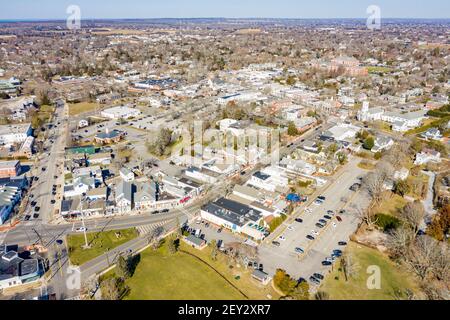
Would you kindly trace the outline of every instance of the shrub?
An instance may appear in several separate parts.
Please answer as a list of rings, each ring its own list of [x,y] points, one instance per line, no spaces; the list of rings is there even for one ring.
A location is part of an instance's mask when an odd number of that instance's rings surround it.
[[[397,229],[400,225],[400,220],[396,217],[380,213],[375,215],[376,221],[376,225],[381,228],[384,232],[388,232],[388,231]]]

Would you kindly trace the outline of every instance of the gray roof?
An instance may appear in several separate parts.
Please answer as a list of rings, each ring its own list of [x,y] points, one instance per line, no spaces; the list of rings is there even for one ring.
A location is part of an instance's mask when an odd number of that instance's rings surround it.
[[[186,237],[186,241],[187,241],[197,246],[202,246],[204,243],[206,241],[193,235],[190,235]]]
[[[130,182],[122,181],[117,185],[116,190],[116,200],[118,200],[121,196],[130,202],[132,202],[132,185]]]
[[[262,271],[258,270],[254,270],[252,274],[252,276],[256,278],[261,280],[265,280],[268,276],[268,274]]]
[[[147,182],[138,184],[137,187],[137,191],[135,195],[135,202],[143,201],[145,197],[146,198],[154,201],[157,199],[159,187],[157,186],[155,182],[151,181],[152,182]]]
[[[262,216],[261,211],[253,209],[248,206],[232,200],[224,198],[220,198],[220,199],[214,202],[210,202],[202,207],[202,210],[208,212],[233,224],[241,227],[248,223],[249,221],[256,222],[260,220]]]

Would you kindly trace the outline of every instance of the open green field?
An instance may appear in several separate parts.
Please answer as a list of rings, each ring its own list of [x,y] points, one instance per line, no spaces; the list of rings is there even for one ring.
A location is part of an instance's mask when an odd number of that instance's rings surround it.
[[[138,234],[135,228],[132,228],[115,231],[106,231],[94,233],[88,233],[87,235],[88,243],[92,246],[88,249],[82,248],[85,243],[84,235],[82,233],[74,235],[69,235],[67,239],[69,254],[69,258],[72,264],[77,265],[81,265],[105,253],[105,252],[125,243],[137,237]],[[121,235],[118,238],[115,234]]]
[[[331,300],[393,300],[400,296],[396,292],[403,292],[407,289],[411,290],[417,294],[418,290],[413,279],[410,275],[398,267],[386,256],[377,250],[350,242],[347,249],[352,256],[353,260],[357,266],[358,272],[353,278],[349,278],[347,283],[343,273],[339,271],[339,261],[335,266],[333,272],[327,276],[320,290],[329,294]],[[367,282],[368,278],[372,273],[368,274],[366,269],[370,266],[377,266],[380,268],[381,282],[381,288],[371,290],[367,288]]]
[[[167,254],[164,246],[156,251],[148,249],[143,252],[134,274],[125,284],[130,288],[129,294],[123,299],[130,300],[155,300],[159,299],[168,300],[211,300],[222,299],[226,300],[267,299],[268,293],[275,299],[279,298],[270,285],[264,286],[251,278],[251,271],[244,268],[235,266],[231,269],[228,264],[225,256],[219,253],[217,261],[213,261],[210,256],[211,252],[210,246],[200,251],[195,249],[182,242],[180,246],[181,251],[173,255]]]
[[[393,69],[388,67],[372,66],[368,67],[367,68],[369,73],[374,74],[378,74],[382,73],[383,74],[385,73],[389,73],[393,71]]]
[[[72,116],[82,114],[88,112],[94,111],[100,106],[96,103],[81,102],[83,103],[70,104],[69,107],[69,114]]]

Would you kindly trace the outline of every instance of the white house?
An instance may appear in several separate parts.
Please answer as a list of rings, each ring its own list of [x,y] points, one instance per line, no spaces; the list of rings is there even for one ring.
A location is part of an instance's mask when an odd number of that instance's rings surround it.
[[[441,162],[441,156],[440,152],[433,150],[428,149],[424,149],[421,153],[416,154],[416,158],[414,164],[417,165],[422,165],[430,162],[434,162],[438,163]]]
[[[79,196],[87,193],[88,190],[96,188],[95,187],[95,179],[92,177],[82,176],[74,179],[73,183],[68,185],[64,185],[64,197],[68,198],[73,197]]]
[[[126,213],[132,210],[133,204],[132,184],[130,182],[122,181],[116,186],[115,193],[115,204],[116,202],[115,211],[118,213]]]
[[[121,168],[119,172],[122,179],[127,182],[131,182],[134,181],[135,176],[133,172],[127,168],[123,167],[124,168]]]
[[[394,172],[394,180],[405,180],[407,179],[409,175],[409,171],[408,169],[403,167],[401,169]]]
[[[282,159],[279,164],[279,167],[292,173],[299,174],[311,175],[315,173],[317,170],[315,166],[305,161],[293,159],[289,156]]]
[[[441,140],[443,137],[439,129],[435,128],[431,128],[425,132],[421,134],[421,137],[428,140]]]
[[[394,141],[392,138],[388,137],[378,137],[375,139],[374,146],[371,151],[375,153],[380,152],[384,150],[388,150],[394,145]]]

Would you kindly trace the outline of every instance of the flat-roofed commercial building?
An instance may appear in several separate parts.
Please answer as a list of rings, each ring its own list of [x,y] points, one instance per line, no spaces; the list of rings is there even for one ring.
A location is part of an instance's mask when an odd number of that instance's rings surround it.
[[[261,212],[241,203],[225,198],[221,198],[216,201],[208,203],[201,208],[201,217],[206,220],[214,224],[225,228],[235,233],[239,233],[251,239],[259,241],[264,239],[267,234],[266,230],[258,225],[263,217]]]
[[[117,106],[119,107],[115,107],[104,110],[101,112],[101,116],[112,119],[127,119],[139,116],[142,113],[139,110],[125,106]]]
[[[21,169],[20,161],[0,161],[0,178],[16,177],[16,176],[20,175]]]
[[[0,125],[0,144],[6,144],[4,145],[11,144],[20,143],[24,142],[27,138],[32,132],[32,128],[30,123],[25,124],[18,124],[4,125]]]

